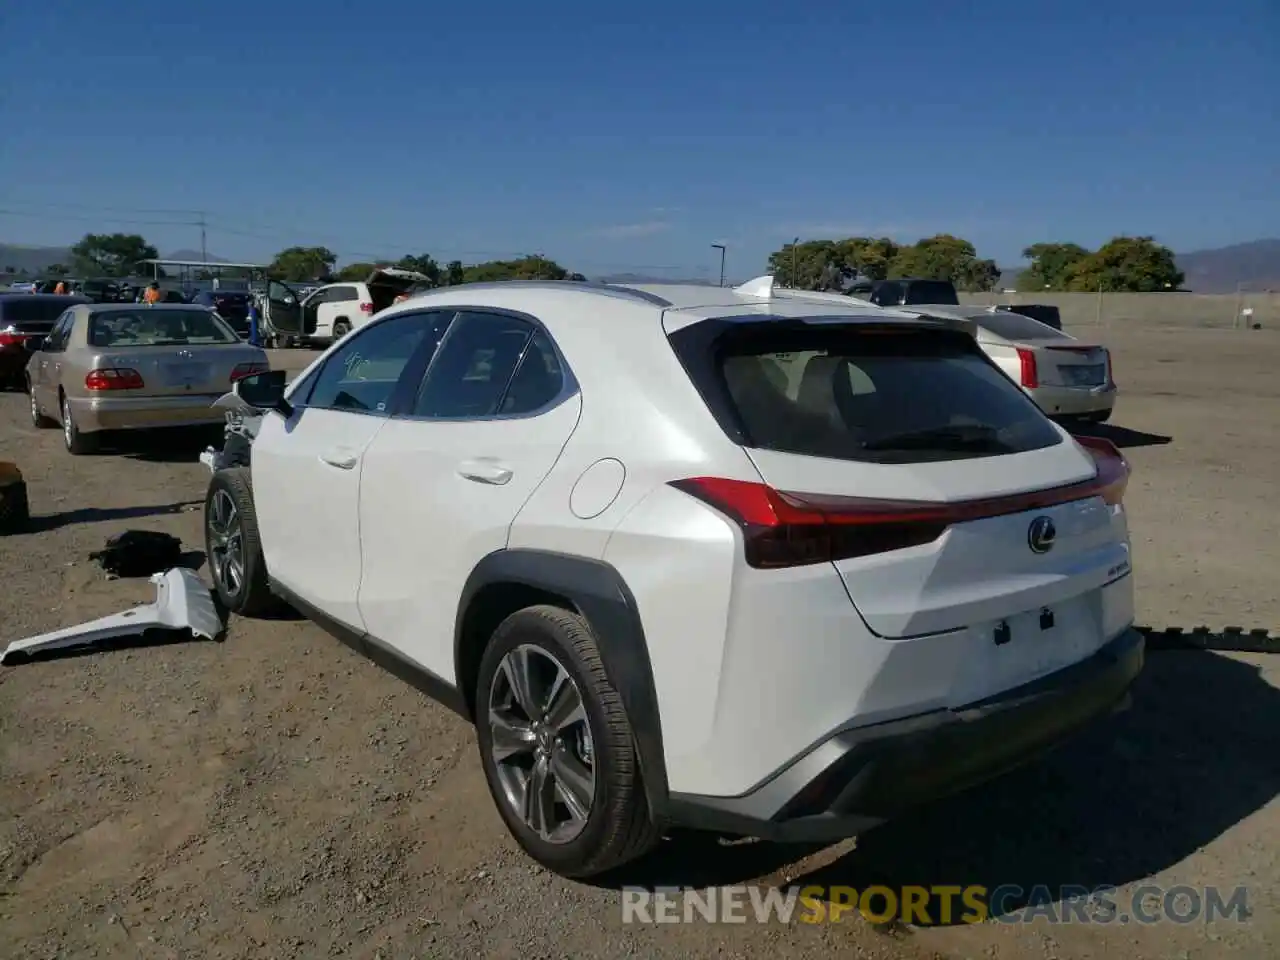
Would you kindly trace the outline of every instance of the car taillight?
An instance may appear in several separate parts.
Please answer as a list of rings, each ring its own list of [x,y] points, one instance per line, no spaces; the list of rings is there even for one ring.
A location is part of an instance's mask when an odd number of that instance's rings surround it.
[[[1100,437],[1080,436],[1075,438],[1077,443],[1093,457],[1097,465],[1097,475],[1094,482],[1098,487],[1097,495],[1101,496],[1108,505],[1116,506],[1122,503],[1131,471],[1130,464],[1113,442]]]
[[[17,346],[23,345],[27,339],[27,335],[9,331],[0,331],[0,347]]]
[[[1038,371],[1036,359],[1034,352],[1028,349],[1016,348],[1017,355],[1020,365],[1020,384],[1026,388],[1036,388],[1038,384]]]
[[[85,388],[90,391],[106,391],[139,389],[144,387],[144,380],[136,370],[129,368],[101,368],[90,371],[85,377]]]
[[[373,304],[370,302],[361,302],[359,305],[359,309],[364,313],[369,314],[373,314]]]
[[[997,497],[947,503],[804,494],[779,491],[762,483],[706,477],[673,481],[671,485],[721,512],[741,527],[747,563],[754,568],[783,568],[850,559],[932,543],[954,524],[1047,508],[1093,497],[1102,497],[1109,505],[1121,502],[1129,467],[1113,446],[1114,455],[1100,451],[1095,456],[1099,466],[1094,478],[1053,488]]]
[[[270,368],[268,364],[251,362],[238,364],[233,370],[230,376],[230,381],[233,383],[246,377],[261,373],[268,372]]]

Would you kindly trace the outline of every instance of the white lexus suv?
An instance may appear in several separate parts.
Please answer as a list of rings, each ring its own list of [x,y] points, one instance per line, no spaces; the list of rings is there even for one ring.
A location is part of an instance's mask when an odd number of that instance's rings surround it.
[[[1130,547],[1123,501],[1129,465],[1111,444],[1070,438],[988,359],[962,324],[774,287],[764,278],[734,289],[687,285],[626,287],[564,282],[513,282],[444,287],[389,308],[325,352],[287,388],[279,371],[238,381],[238,402],[264,413],[246,465],[216,471],[206,499],[207,548],[217,592],[228,609],[249,617],[283,601],[475,723],[487,784],[513,836],[536,861],[569,877],[600,873],[644,853],[671,824],[778,840],[836,840],[1021,763],[1123,704],[1145,654],[1134,621]]]

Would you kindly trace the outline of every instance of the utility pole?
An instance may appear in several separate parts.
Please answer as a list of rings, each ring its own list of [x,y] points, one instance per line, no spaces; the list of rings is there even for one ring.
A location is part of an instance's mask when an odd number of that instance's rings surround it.
[[[798,277],[797,256],[799,237],[794,237],[792,248],[792,274],[790,287],[796,290]]]
[[[197,213],[199,217],[198,224],[200,228],[201,250],[201,258],[203,262],[208,262],[206,239],[206,220],[204,212]]]
[[[725,262],[726,248],[724,244],[712,244],[711,247],[720,251],[720,267],[719,286],[723,288],[725,284]]]

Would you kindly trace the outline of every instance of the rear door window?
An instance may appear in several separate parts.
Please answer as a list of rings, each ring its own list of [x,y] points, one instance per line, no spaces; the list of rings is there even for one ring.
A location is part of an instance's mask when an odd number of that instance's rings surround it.
[[[529,412],[527,410],[503,409],[508,387],[535,332],[534,324],[508,315],[479,312],[460,312],[455,320],[429,369],[413,410],[413,416],[448,419],[493,417],[501,413]],[[523,385],[513,404],[526,405],[545,396],[545,383],[533,382],[538,370],[531,360],[528,389]]]
[[[809,456],[880,463],[907,463],[1014,454],[1060,444],[1061,436],[1030,399],[982,354],[972,339],[960,333],[929,330],[911,331],[824,324],[824,329],[786,331],[744,330],[725,335],[717,344],[711,369],[716,372],[745,446]]]

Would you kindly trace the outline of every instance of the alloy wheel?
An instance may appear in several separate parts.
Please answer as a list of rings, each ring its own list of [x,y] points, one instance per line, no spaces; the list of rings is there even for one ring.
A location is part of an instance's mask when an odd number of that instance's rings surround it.
[[[586,827],[594,799],[597,781],[592,737],[580,689],[561,662],[546,649],[528,644],[515,647],[503,657],[490,685],[488,713],[492,757],[504,799],[512,811],[545,842],[563,844],[573,841]]]
[[[216,490],[213,496],[207,520],[209,559],[215,581],[229,597],[237,596],[244,585],[245,577],[243,539],[239,513],[231,495],[226,490]]]

